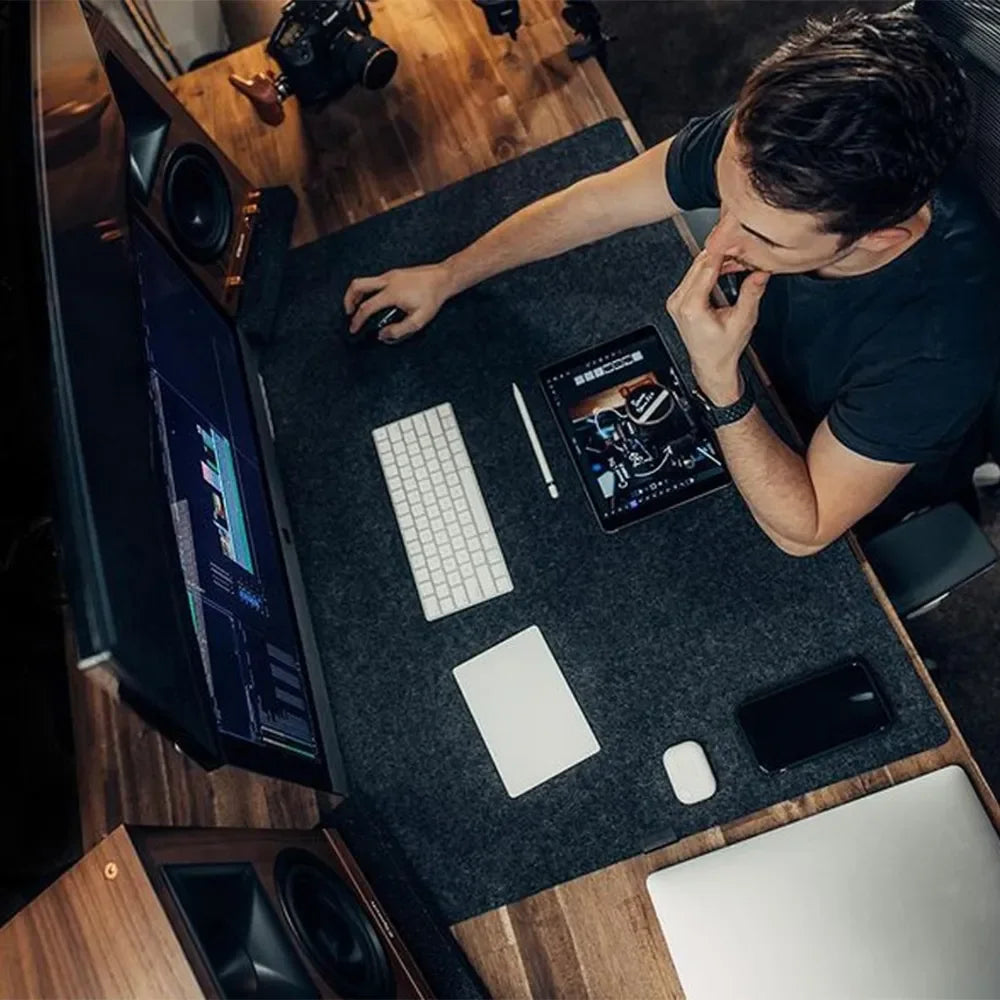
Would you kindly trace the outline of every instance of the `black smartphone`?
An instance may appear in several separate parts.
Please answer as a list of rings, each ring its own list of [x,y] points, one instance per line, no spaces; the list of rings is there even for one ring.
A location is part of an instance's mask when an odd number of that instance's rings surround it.
[[[853,658],[828,668],[762,693],[743,703],[737,710],[737,717],[760,767],[767,773],[779,772],[883,729],[892,722],[892,713],[866,662],[859,658]]]

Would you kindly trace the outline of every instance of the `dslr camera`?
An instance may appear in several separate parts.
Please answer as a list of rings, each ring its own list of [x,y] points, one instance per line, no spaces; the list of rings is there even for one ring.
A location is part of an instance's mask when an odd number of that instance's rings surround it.
[[[258,73],[249,81],[231,75],[230,82],[251,99],[259,115],[271,125],[283,120],[282,102],[294,94],[305,107],[320,105],[342,96],[356,84],[372,90],[383,88],[393,76],[398,62],[397,54],[370,30],[372,16],[366,0],[290,0],[282,9],[280,18],[267,43],[266,51],[280,66],[280,74]]]

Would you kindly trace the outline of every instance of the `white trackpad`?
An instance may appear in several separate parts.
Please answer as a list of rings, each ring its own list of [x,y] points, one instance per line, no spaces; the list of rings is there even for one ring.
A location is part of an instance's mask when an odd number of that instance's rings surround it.
[[[598,752],[600,747],[594,734],[538,627],[532,626],[455,668],[453,673],[508,794],[514,798]]]
[[[663,755],[663,762],[671,785],[679,801],[684,804],[694,804],[707,799],[714,795],[717,787],[715,777],[702,746],[698,742],[689,740],[669,747]]]

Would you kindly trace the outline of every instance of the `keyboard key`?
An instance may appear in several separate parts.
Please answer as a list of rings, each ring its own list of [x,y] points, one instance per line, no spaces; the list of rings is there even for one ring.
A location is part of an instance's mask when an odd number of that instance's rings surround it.
[[[480,493],[478,483],[471,468],[464,468],[459,474],[467,496],[472,514],[480,533],[492,532],[492,526]]]
[[[477,577],[483,593],[487,597],[493,596],[498,592],[492,575],[485,565],[482,565],[477,568]]]

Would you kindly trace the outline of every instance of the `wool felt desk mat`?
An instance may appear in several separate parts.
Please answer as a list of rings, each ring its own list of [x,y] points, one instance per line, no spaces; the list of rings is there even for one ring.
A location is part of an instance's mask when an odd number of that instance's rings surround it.
[[[545,365],[653,321],[675,339],[663,302],[691,261],[672,223],[644,227],[488,281],[448,302],[425,333],[396,347],[350,348],[343,340],[342,294],[352,277],[437,259],[461,247],[518,207],[589,174],[619,164],[634,153],[620,122],[611,120],[292,252],[286,269],[274,342],[262,358],[278,453],[314,624],[350,781],[368,795],[449,921],[462,919],[631,856],[651,842],[689,834],[944,742],[948,732],[844,542],[806,560],[785,556],[761,533],[733,487],[607,536],[599,528],[541,392],[536,373]],[[514,592],[430,624],[423,618],[370,434],[374,427],[445,400],[452,402],[514,582]],[[453,667],[531,624],[540,626],[601,745],[600,753],[516,799],[508,798],[451,674]],[[778,776],[761,773],[740,735],[734,712],[747,695],[851,654],[868,658],[897,716],[888,730]],[[691,738],[703,744],[719,782],[716,795],[695,806],[680,805],[669,788],[660,757],[667,746]],[[511,395],[511,381],[520,383],[561,494],[556,502],[547,495]]]

